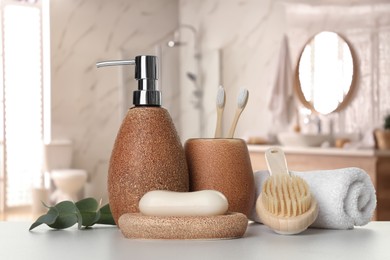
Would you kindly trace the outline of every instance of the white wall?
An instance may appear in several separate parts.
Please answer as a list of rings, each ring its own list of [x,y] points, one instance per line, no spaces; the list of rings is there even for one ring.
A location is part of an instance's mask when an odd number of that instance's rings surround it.
[[[74,142],[74,167],[85,169],[89,172],[93,191],[92,195],[97,198],[106,198],[106,180],[109,158],[116,134],[122,119],[120,115],[123,99],[120,95],[122,84],[122,68],[112,68],[96,69],[95,63],[102,60],[126,58],[120,53],[142,53],[146,50],[150,50],[162,39],[170,35],[177,25],[178,4],[176,0],[142,0],[117,0],[113,1],[97,0],[51,0],[51,45],[52,67],[52,138],[71,138]],[[130,79],[134,73],[134,67],[125,68]]]
[[[348,122],[342,127],[348,131],[361,131],[370,126],[378,126],[382,115],[390,108],[390,100],[378,97],[389,96],[388,87],[390,72],[388,62],[390,36],[388,19],[390,11],[388,7],[373,8],[369,5],[362,8],[355,0],[345,1],[340,8],[328,9],[327,4],[340,1],[317,0],[306,14],[301,14],[307,7],[295,9],[296,4],[313,2],[309,0],[295,1],[253,0],[145,0],[141,1],[135,0],[51,0],[52,104],[53,138],[71,138],[75,143],[75,155],[74,166],[88,170],[95,190],[92,195],[98,198],[105,195],[108,163],[115,136],[121,121],[121,112],[127,100],[119,95],[127,90],[131,100],[131,91],[123,86],[135,87],[135,82],[123,82],[123,72],[128,73],[128,79],[132,77],[134,68],[108,68],[97,70],[94,65],[99,60],[118,59],[142,53],[152,53],[156,46],[161,46],[165,57],[163,71],[166,77],[162,82],[164,103],[171,113],[183,142],[190,137],[213,137],[216,119],[215,100],[218,84],[223,83],[227,93],[227,99],[223,125],[225,134],[229,129],[236,105],[237,92],[242,86],[250,90],[249,102],[239,122],[235,136],[264,135],[275,130],[277,118],[272,118],[268,106],[271,89],[277,70],[277,61],[282,37],[285,33],[289,36],[293,61],[296,62],[298,51],[313,33],[325,29],[339,31],[350,37],[359,54],[359,60],[363,77],[359,82],[359,91],[351,105],[345,112],[335,116],[335,120]],[[181,28],[182,39],[188,44],[178,49],[166,49],[165,44],[180,23],[194,27],[201,52],[200,61],[204,85],[203,121],[205,125],[203,135],[200,130],[199,110],[194,106],[194,84],[186,77],[186,72],[199,73],[194,55],[194,35],[189,29]],[[174,63],[178,58],[180,53],[181,66],[167,64],[168,60]],[[344,10],[350,10],[350,19],[342,19]],[[372,58],[373,54],[381,54],[382,59]],[[365,25],[363,30],[356,28],[356,24]],[[317,15],[324,7],[325,13]],[[353,4],[355,9],[350,9],[349,4]],[[340,16],[329,16],[335,13]]]
[[[315,6],[291,4],[286,6],[287,32],[289,37],[292,57],[296,65],[302,47],[309,38],[320,31],[334,31],[339,33],[349,41],[357,57],[358,79],[355,92],[350,104],[342,111],[322,118],[325,123],[331,119],[335,121],[335,132],[359,133],[361,134],[370,133],[374,128],[382,126],[385,114],[390,113],[390,93],[389,89],[390,81],[390,3],[384,4],[347,6]]]
[[[237,0],[222,1],[214,0],[200,1],[180,0],[180,23],[189,24],[197,28],[202,51],[206,53],[212,50],[220,50],[222,59],[221,68],[221,83],[225,86],[227,93],[227,101],[223,123],[225,134],[228,130],[234,113],[238,88],[243,87],[249,88],[250,96],[246,110],[244,111],[237,127],[236,136],[241,137],[252,135],[266,136],[274,131],[292,131],[292,125],[282,128],[278,124],[278,118],[273,118],[268,108],[272,85],[277,75],[277,64],[282,36],[286,34],[289,39],[293,70],[297,62],[299,53],[309,38],[320,31],[327,30],[338,32],[350,40],[358,58],[359,78],[355,95],[350,105],[345,111],[322,118],[325,130],[330,119],[334,120],[336,132],[353,132],[363,134],[382,124],[383,116],[390,111],[389,79],[390,19],[390,1],[355,1],[351,0],[341,1],[320,0],[316,1],[305,0],[297,1],[249,0],[245,1]],[[187,111],[182,110],[182,124],[187,125],[188,132],[183,133],[184,138],[199,135],[195,128],[196,121],[190,120],[198,114],[196,110]],[[210,103],[204,104],[207,109],[211,109],[206,118],[211,125],[207,136],[212,136],[212,127],[216,122],[215,102],[212,98]],[[182,93],[182,103],[187,104],[192,96],[189,91]],[[208,95],[216,95],[218,85],[208,85],[207,89],[214,88]],[[191,61],[185,54],[182,58],[182,67]],[[205,62],[204,67],[205,78],[210,76]]]
[[[248,133],[264,133],[268,131],[271,119],[267,109],[267,99],[273,78],[275,63],[278,53],[280,40],[285,30],[283,10],[277,1],[268,0],[256,1],[241,1],[237,0],[225,1],[210,0],[203,1],[180,0],[180,24],[190,24],[197,28],[202,52],[206,53],[219,50],[221,54],[221,82],[225,88],[227,97],[223,121],[223,132],[227,134],[235,111],[237,94],[240,88],[247,88],[250,93],[248,104],[240,119],[235,136],[242,136]],[[215,100],[218,84],[206,86],[209,90],[206,95],[213,96],[210,102],[204,105],[207,112],[208,131],[204,137],[212,137],[216,121]],[[197,129],[191,125],[193,117],[196,117],[197,111],[182,111],[183,115],[182,124],[187,125],[187,129]],[[192,94],[188,92],[182,94],[182,103],[188,104]],[[188,132],[182,134],[184,140],[189,137],[198,136],[197,132]],[[206,62],[203,69],[204,77],[211,77]],[[188,57],[183,56],[183,67],[188,61]],[[183,91],[189,88],[183,87]]]

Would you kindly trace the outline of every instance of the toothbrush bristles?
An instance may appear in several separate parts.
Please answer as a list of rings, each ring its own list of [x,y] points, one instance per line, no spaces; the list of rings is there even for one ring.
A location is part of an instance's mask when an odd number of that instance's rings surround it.
[[[248,99],[249,93],[247,89],[241,89],[237,98],[237,104],[239,108],[244,108],[246,106]]]
[[[225,95],[225,91],[223,87],[224,86],[219,86],[217,94],[217,107],[222,108],[224,107],[226,99]]]

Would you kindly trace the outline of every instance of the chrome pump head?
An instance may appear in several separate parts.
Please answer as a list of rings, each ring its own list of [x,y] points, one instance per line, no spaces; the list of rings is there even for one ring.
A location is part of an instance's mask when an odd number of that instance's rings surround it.
[[[158,58],[155,56],[151,56],[144,55],[140,56],[136,56],[134,60],[116,60],[99,62],[96,64],[98,68],[108,66],[135,65],[135,78],[138,82],[138,90],[133,92],[133,104],[136,106],[161,106],[161,92],[157,89],[158,71],[157,65],[158,63]]]

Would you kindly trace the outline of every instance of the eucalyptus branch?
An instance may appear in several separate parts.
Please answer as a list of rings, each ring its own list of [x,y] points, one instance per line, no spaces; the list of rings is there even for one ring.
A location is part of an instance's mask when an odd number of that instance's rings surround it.
[[[109,204],[107,204],[102,207],[101,206],[102,201],[100,199],[99,203],[93,198],[87,198],[79,201],[75,203],[71,201],[64,201],[60,202],[54,206],[50,207],[44,204],[44,206],[48,208],[48,212],[40,217],[31,225],[29,229],[30,231],[35,228],[41,225],[41,224],[45,224],[52,228],[57,229],[64,229],[72,226],[77,223],[78,225],[78,229],[84,228],[88,228],[96,224],[102,224],[115,225],[115,223],[110,210]]]

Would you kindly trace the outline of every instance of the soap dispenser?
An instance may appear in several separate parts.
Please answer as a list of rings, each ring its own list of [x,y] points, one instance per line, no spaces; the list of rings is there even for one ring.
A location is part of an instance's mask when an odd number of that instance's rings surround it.
[[[123,121],[116,138],[110,159],[108,177],[108,191],[110,208],[114,219],[117,224],[120,216],[125,213],[139,213],[138,202],[146,192],[153,190],[167,190],[183,192],[189,191],[189,181],[188,170],[183,147],[168,111],[161,106],[161,92],[157,89],[158,69],[158,59],[154,56],[138,56],[133,60],[106,61],[97,63],[97,67],[124,65],[135,65],[135,78],[138,82],[138,89],[133,94],[133,102],[134,106],[129,109]]]

